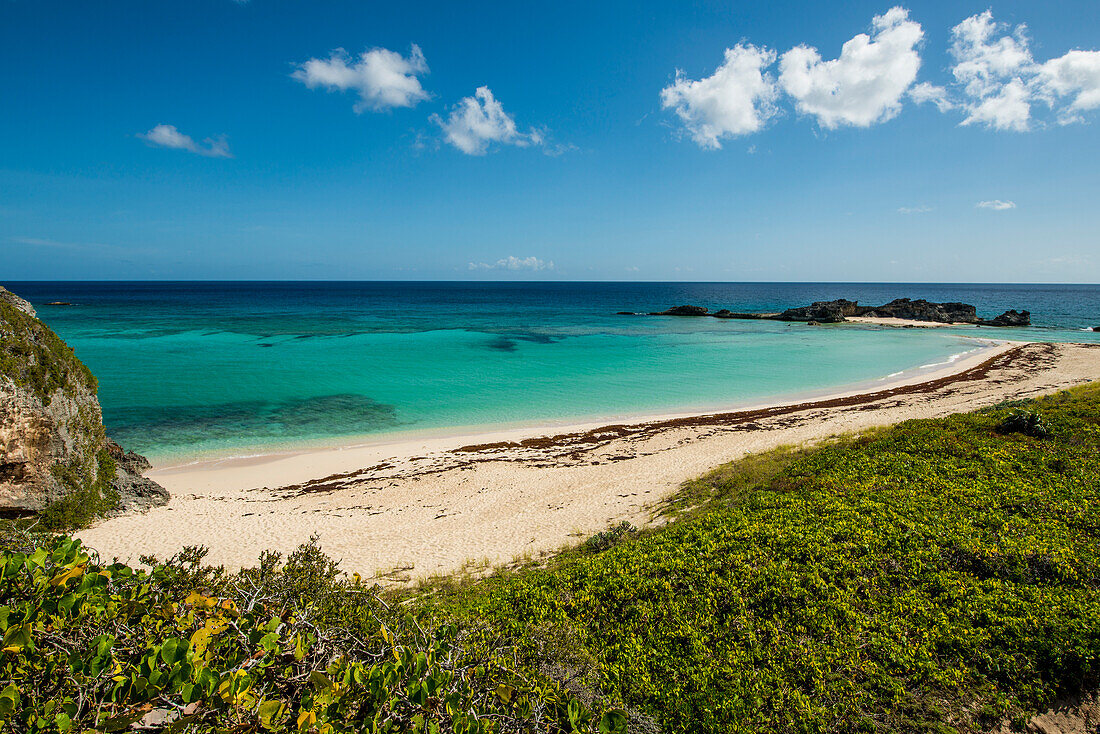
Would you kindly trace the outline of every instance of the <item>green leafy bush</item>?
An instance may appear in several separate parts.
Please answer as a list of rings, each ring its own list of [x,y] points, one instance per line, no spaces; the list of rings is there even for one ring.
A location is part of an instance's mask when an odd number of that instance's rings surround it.
[[[103,516],[118,505],[119,495],[112,482],[116,476],[117,465],[106,449],[100,449],[96,454],[96,470],[94,478],[59,464],[52,467],[55,474],[70,490],[63,498],[48,505],[36,519],[39,526],[47,530],[67,531],[88,526],[94,519]]]
[[[519,669],[504,643],[471,648],[467,634],[453,624],[424,630],[412,615],[403,616],[378,597],[378,589],[338,580],[337,568],[313,546],[303,547],[280,568],[278,556],[267,554],[259,568],[233,575],[201,565],[203,551],[193,548],[146,573],[118,563],[101,565],[75,539],[59,538],[28,553],[11,551],[0,554],[0,730],[19,732],[121,731],[134,725],[171,731],[424,732],[475,734],[494,732],[623,732],[626,714],[609,710],[598,716],[555,684]],[[332,623],[354,609],[354,628]]]
[[[477,585],[420,591],[441,618],[485,624],[502,637],[516,639],[528,665],[551,670],[565,649],[569,660],[589,660],[588,685],[600,695],[653,715],[667,732],[989,731],[1003,720],[1046,708],[1058,695],[1100,684],[1100,386],[1092,385],[1031,402],[1025,407],[1049,429],[1047,439],[1000,431],[1008,408],[907,423],[804,450],[781,450],[732,464],[686,486],[666,510],[677,519],[664,528],[623,538],[602,553],[568,552],[548,567],[496,574]],[[547,644],[547,639],[569,639],[569,646]]]

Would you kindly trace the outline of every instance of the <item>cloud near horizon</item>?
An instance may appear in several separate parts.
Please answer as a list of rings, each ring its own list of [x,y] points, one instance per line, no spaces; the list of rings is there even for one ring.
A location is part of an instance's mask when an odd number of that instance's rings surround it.
[[[510,256],[498,260],[494,263],[476,262],[467,263],[469,271],[485,270],[528,271],[535,272],[555,269],[553,261],[545,261],[533,256],[522,258],[514,256]]]
[[[374,48],[364,52],[354,59],[342,48],[333,50],[328,59],[311,58],[299,66],[290,76],[311,88],[323,87],[331,91],[355,91],[360,96],[354,107],[357,114],[367,110],[379,111],[399,107],[410,108],[431,97],[421,85],[419,77],[429,71],[424,55],[417,44],[412,44],[408,58],[386,48]]]
[[[818,50],[803,43],[778,56],[775,51],[743,41],[726,50],[724,62],[712,75],[693,81],[678,70],[674,82],[659,92],[663,109],[674,111],[690,138],[703,148],[719,149],[723,139],[759,132],[781,112],[779,101],[789,98],[797,112],[812,117],[822,129],[832,130],[842,126],[867,127],[895,118],[908,100],[917,104],[933,104],[942,114],[959,109],[965,115],[959,125],[1025,132],[1033,127],[1033,103],[1044,102],[1061,125],[1084,122],[1083,112],[1100,109],[1100,51],[1073,50],[1042,63],[1034,61],[1025,24],[1012,28],[996,22],[990,10],[966,18],[950,30],[951,83],[945,86],[918,80],[924,31],[904,7],[896,6],[872,19],[870,33],[860,33],[843,44],[839,57],[825,61]],[[778,59],[779,74],[777,80],[767,70]]]
[[[187,151],[208,157],[232,158],[225,136],[209,137],[205,139],[201,145],[189,136],[180,132],[174,125],[158,124],[147,132],[136,135],[153,146]]]
[[[1004,211],[1017,208],[1014,201],[992,200],[988,200],[986,201],[981,201],[976,204],[976,208],[988,209],[995,211]]]
[[[467,155],[484,155],[493,143],[523,147],[541,145],[544,141],[543,133],[533,128],[525,133],[519,131],[513,118],[504,111],[503,107],[486,85],[477,88],[474,95],[463,98],[450,112],[446,120],[434,113],[430,119],[442,129],[446,141]]]

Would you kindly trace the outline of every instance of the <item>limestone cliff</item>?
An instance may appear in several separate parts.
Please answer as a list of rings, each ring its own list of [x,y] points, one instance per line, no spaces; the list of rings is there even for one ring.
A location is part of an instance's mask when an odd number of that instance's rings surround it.
[[[145,508],[167,502],[167,491],[140,475],[147,466],[137,455],[127,454],[107,439],[97,396],[97,381],[88,369],[50,328],[37,319],[31,304],[0,287],[0,515],[11,517],[43,513],[57,525],[78,525],[112,510]]]

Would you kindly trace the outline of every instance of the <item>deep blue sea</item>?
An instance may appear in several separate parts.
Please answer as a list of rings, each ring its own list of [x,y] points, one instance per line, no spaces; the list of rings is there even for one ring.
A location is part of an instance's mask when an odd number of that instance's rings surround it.
[[[872,385],[895,373],[925,369],[980,346],[974,337],[1068,341],[1100,341],[1087,327],[1100,326],[1100,285],[1040,285],[732,283],[148,282],[5,282],[4,286],[28,299],[98,377],[105,421],[115,439],[161,463],[383,437],[396,432],[461,431],[506,424],[546,424],[748,404],[772,397],[806,395],[850,385]],[[969,302],[988,318],[1012,307],[1032,311],[1034,328],[899,329],[668,317],[616,316],[616,311],[655,311],[685,303],[743,311],[771,311],[841,297],[875,305],[899,297]],[[45,306],[50,301],[71,301],[72,307]]]

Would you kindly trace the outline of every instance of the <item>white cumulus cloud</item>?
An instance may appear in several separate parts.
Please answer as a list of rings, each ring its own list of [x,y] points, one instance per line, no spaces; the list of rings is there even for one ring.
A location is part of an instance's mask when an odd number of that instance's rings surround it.
[[[661,90],[662,108],[673,111],[690,137],[703,148],[718,149],[724,139],[761,131],[772,117],[781,114],[781,103],[789,98],[798,112],[813,117],[824,130],[844,126],[867,127],[898,116],[905,102],[934,105],[942,114],[957,109],[962,115],[961,125],[1024,132],[1045,121],[1035,117],[1038,102],[1046,104],[1060,125],[1084,122],[1084,113],[1100,109],[1100,51],[1076,49],[1042,63],[1033,57],[1026,25],[1011,26],[996,21],[991,10],[972,15],[950,29],[951,80],[946,86],[918,80],[924,29],[899,5],[873,18],[870,32],[858,34],[843,44],[839,57],[827,60],[813,46],[799,45],[778,56],[778,79],[768,71],[776,59],[776,52],[744,42],[726,50],[725,61],[712,75],[693,81],[677,70],[675,82]]]
[[[1007,27],[994,21],[990,9],[968,18],[952,28],[952,43],[950,51],[956,62],[951,71],[956,80],[965,86],[966,94],[975,97],[983,97],[997,92],[1006,80],[1027,71],[1033,63],[1025,26],[1021,24],[1009,33]]]
[[[772,76],[763,71],[775,61],[776,52],[748,44],[739,44],[726,50],[724,63],[710,76],[697,80],[689,80],[678,70],[674,83],[661,91],[662,107],[675,110],[693,140],[702,147],[715,149],[720,148],[722,138],[758,132],[775,113],[776,85]]]
[[[545,261],[533,256],[521,258],[514,256],[508,256],[492,263],[478,262],[471,262],[467,265],[469,270],[495,270],[518,271],[530,271],[535,272],[554,269],[554,263],[550,261]]]
[[[982,201],[976,204],[976,208],[988,209],[996,211],[1003,211],[1016,208],[1016,204],[1012,201],[992,200]]]
[[[1030,49],[1026,26],[1018,25],[1014,29],[995,21],[990,10],[968,18],[953,28],[951,53],[955,60],[952,73],[965,98],[961,105],[967,113],[962,125],[983,124],[992,129],[1026,131],[1032,127],[1034,102],[1042,101],[1055,111],[1058,123],[1065,124],[1084,121],[1083,112],[1100,108],[1100,51],[1073,50],[1041,63],[1035,60]]]
[[[506,113],[489,88],[484,86],[478,88],[473,96],[463,98],[450,112],[446,120],[435,114],[431,118],[442,130],[446,141],[464,153],[471,155],[484,155],[493,143],[523,147],[543,144],[543,134],[534,128],[525,133],[519,131],[513,118]]]
[[[197,143],[194,139],[178,130],[174,125],[158,124],[147,132],[137,135],[153,146],[184,150],[208,157],[219,157],[228,158],[232,156],[224,136],[206,138],[202,144]]]
[[[357,113],[367,110],[382,110],[398,107],[412,107],[430,96],[423,88],[419,77],[429,71],[424,55],[419,47],[414,43],[408,56],[383,48],[371,49],[352,59],[343,49],[335,49],[327,59],[312,58],[298,66],[291,76],[311,88],[323,87],[330,90],[343,91],[355,90],[360,97],[354,108]]]
[[[996,93],[980,98],[967,106],[968,116],[962,121],[961,125],[983,124],[990,128],[1001,130],[1027,131],[1030,127],[1031,106],[1030,108],[1031,92],[1021,79],[1013,79],[1002,86]]]
[[[924,35],[920,24],[909,19],[908,9],[896,7],[872,19],[872,35],[861,33],[844,43],[839,58],[824,61],[816,48],[797,46],[781,57],[779,82],[785,92],[793,98],[799,111],[814,116],[823,128],[834,129],[841,125],[864,127],[893,118],[901,109],[904,96],[916,80],[921,61],[917,48]]]
[[[1033,75],[1035,67],[1024,24],[1011,30],[994,21],[991,11],[987,11],[967,18],[952,29],[952,44],[949,51],[956,62],[951,70],[956,83],[961,86],[966,99],[962,105],[967,113],[962,125],[983,124],[992,129],[1026,131],[1030,126],[1032,92],[1025,80]]]
[[[1055,100],[1066,97],[1073,99],[1070,105],[1059,114],[1059,121],[1064,124],[1082,121],[1081,112],[1100,108],[1100,51],[1073,50],[1060,57],[1047,61],[1039,67],[1036,80],[1037,92],[1053,105]]]
[[[901,207],[897,209],[898,213],[907,215],[927,213],[934,210],[930,207],[922,205],[921,206],[909,207]]]

